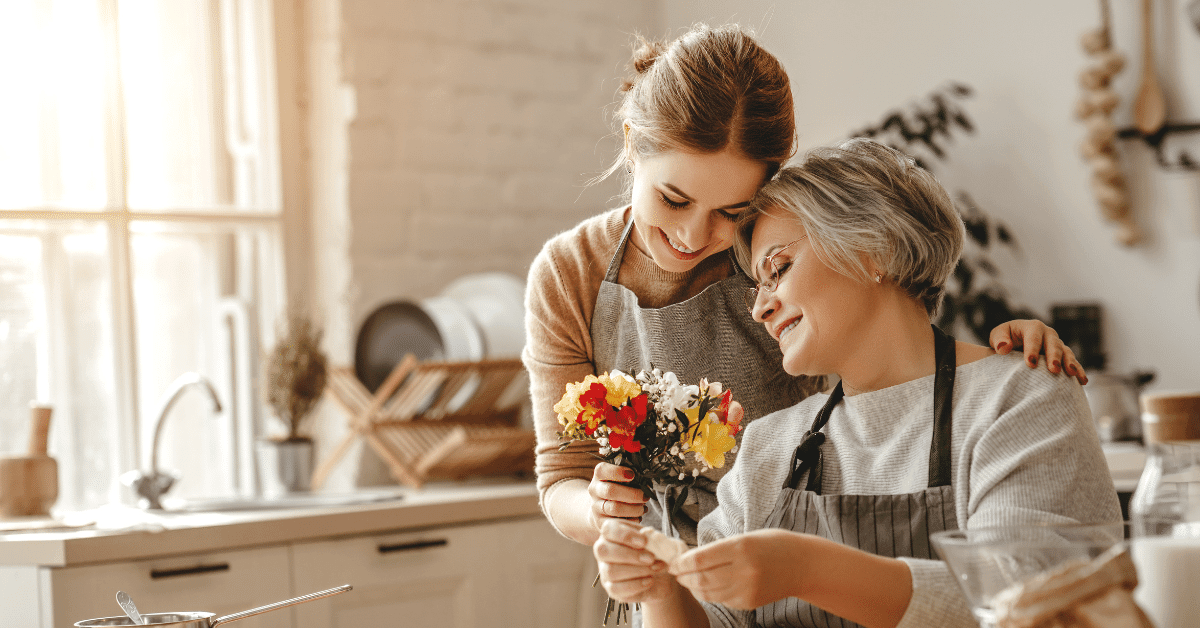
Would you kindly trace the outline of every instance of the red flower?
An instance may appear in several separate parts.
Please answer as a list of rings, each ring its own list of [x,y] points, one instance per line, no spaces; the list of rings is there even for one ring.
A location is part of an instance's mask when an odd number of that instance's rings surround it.
[[[730,407],[732,400],[732,391],[727,389],[720,395],[720,400],[716,408],[712,410],[721,422],[729,427],[729,435],[734,436],[741,430],[741,418],[735,421],[731,421],[728,416]]]
[[[648,395],[643,393],[630,400],[629,404],[622,407],[606,422],[610,429],[609,440],[609,446],[615,449],[621,449],[628,452],[637,452],[641,450],[642,444],[633,438],[636,430],[647,418],[647,409]]]
[[[720,420],[724,422],[727,418],[727,414],[732,400],[732,391],[727,389],[720,395],[720,400],[716,408],[713,410],[717,415]]]
[[[576,420],[580,424],[584,426],[584,430],[587,435],[592,436],[600,425],[609,421],[614,414],[613,409],[606,403],[607,390],[601,383],[594,383],[578,397],[582,408]]]

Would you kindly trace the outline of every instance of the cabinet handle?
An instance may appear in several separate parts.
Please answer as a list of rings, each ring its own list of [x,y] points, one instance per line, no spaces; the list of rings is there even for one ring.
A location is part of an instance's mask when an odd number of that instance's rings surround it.
[[[156,569],[150,571],[151,579],[158,579],[183,576],[225,571],[229,571],[231,566],[227,563],[217,563],[219,564],[201,565],[185,568],[160,570]]]
[[[377,547],[379,553],[384,554],[389,553],[423,549],[427,548],[444,546],[448,545],[448,540],[444,539],[437,539],[395,544],[382,544]]]

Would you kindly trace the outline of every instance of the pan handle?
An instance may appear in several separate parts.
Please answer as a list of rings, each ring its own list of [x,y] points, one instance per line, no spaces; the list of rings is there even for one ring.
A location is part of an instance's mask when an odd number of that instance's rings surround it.
[[[267,612],[326,597],[346,592],[352,589],[351,585],[347,584],[341,586],[267,605],[213,619],[209,624],[209,628],[214,628],[220,624],[236,621]]]

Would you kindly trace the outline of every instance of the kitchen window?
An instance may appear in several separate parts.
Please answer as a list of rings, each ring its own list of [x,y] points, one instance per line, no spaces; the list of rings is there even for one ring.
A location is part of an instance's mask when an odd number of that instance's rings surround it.
[[[262,413],[255,382],[260,356],[284,308],[281,193],[271,5],[264,0],[25,0],[0,3],[0,272],[0,449],[7,454],[24,453],[31,400],[55,407],[49,451],[60,463],[60,509],[81,509],[131,498],[117,478],[128,470],[146,467],[160,397],[177,375],[195,370],[213,381],[224,408],[216,415],[203,395],[187,392],[173,410],[164,432],[159,465],[183,472],[171,496],[226,495],[253,492],[253,442]]]

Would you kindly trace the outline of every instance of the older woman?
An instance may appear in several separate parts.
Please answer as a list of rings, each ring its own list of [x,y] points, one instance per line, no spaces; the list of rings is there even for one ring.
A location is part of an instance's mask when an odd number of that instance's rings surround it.
[[[944,529],[1044,522],[1120,522],[1119,506],[1080,385],[1069,376],[1025,368],[1019,356],[998,355],[988,348],[955,341],[930,323],[962,247],[963,227],[945,191],[930,175],[901,153],[865,139],[811,152],[800,166],[785,169],[757,195],[739,230],[738,259],[758,282],[751,299],[753,315],[780,345],[785,371],[792,375],[836,373],[841,381],[830,394],[815,395],[748,426],[737,462],[717,488],[718,508],[699,523],[700,546],[666,565],[645,551],[646,539],[635,524],[607,521],[594,547],[606,588],[615,599],[641,602],[646,626],[842,626],[850,621],[871,627],[975,625],[964,599],[929,545],[929,534]]]

